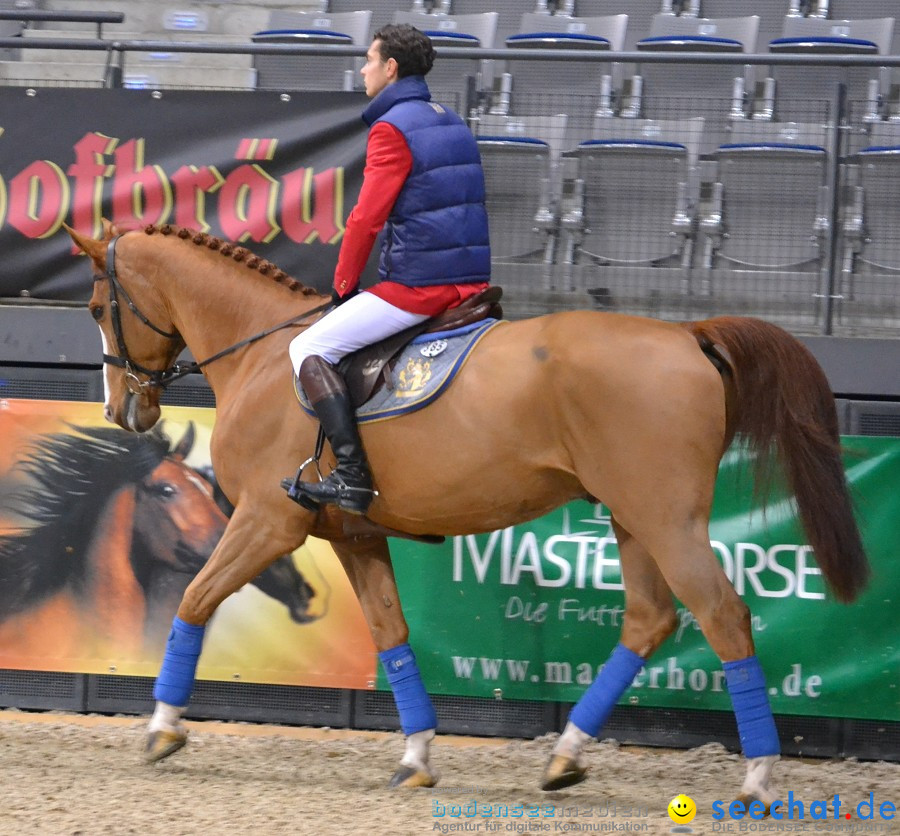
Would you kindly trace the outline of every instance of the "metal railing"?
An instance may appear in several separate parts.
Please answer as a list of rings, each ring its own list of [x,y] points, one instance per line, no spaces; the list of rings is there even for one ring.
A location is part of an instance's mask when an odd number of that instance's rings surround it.
[[[40,22],[62,22],[93,23],[97,25],[97,38],[102,39],[102,24],[124,22],[125,16],[123,12],[90,12],[68,11],[34,10],[26,10],[0,10],[0,20],[13,20],[25,23]]]

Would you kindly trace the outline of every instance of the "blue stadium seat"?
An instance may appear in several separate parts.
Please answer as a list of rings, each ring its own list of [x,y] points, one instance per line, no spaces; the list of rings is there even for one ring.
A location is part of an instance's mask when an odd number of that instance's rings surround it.
[[[496,11],[465,15],[437,14],[397,11],[393,17],[393,22],[413,25],[429,36],[436,47],[452,48],[457,47],[478,47],[488,49],[494,46],[498,17]],[[426,79],[435,99],[444,101],[466,116],[472,108],[477,107],[477,92],[490,85],[491,69],[488,62],[472,59],[456,59],[439,57]]]
[[[741,65],[683,65],[645,64],[639,66],[636,81],[641,90],[641,115],[652,118],[669,119],[699,116],[705,117],[707,150],[713,149],[724,140],[724,130],[728,120],[741,108],[744,89],[753,82],[750,69]],[[667,52],[722,52],[751,53],[756,50],[759,16],[727,18],[705,18],[659,14],[653,18],[649,34],[637,43],[638,51]]]
[[[877,118],[878,101],[887,91],[890,72],[867,68],[816,67],[812,68],[776,66],[769,73],[775,80],[778,90],[776,118],[815,118],[808,102],[818,99],[823,102],[831,98],[835,84],[841,81],[847,85],[852,117],[856,122]],[[839,20],[795,16],[785,18],[782,36],[771,41],[767,47],[774,54],[809,54],[888,55],[892,49],[894,18]]]
[[[256,55],[254,63],[257,73],[257,88],[283,90],[349,90],[359,87],[361,59],[342,57],[287,55]],[[253,34],[253,43],[330,44],[368,46],[372,11],[358,11],[341,13],[274,11],[269,14],[268,29]]]
[[[704,237],[703,267],[714,269],[785,271],[819,274],[825,255],[825,243],[829,234],[828,215],[827,161],[829,156],[827,127],[820,123],[780,123],[749,121],[733,123],[731,141],[721,145],[716,153],[717,175],[700,227]]]
[[[836,306],[836,323],[857,333],[869,335],[889,322],[900,321],[900,212],[897,199],[900,188],[900,122],[877,122],[868,126],[868,144],[849,160],[842,212],[841,243],[843,248]]]
[[[859,182],[862,193],[860,219],[862,234],[859,238],[859,249],[852,272],[863,270],[900,274],[900,207],[897,202],[900,191],[900,123],[883,122],[871,125],[869,144],[858,152]]]
[[[517,115],[549,113],[559,109],[567,110],[573,114],[578,110],[589,112],[594,108],[601,89],[611,90],[619,84],[613,77],[616,65],[583,62],[510,60],[505,63],[512,78],[512,104],[510,110]],[[602,52],[621,51],[624,47],[628,17],[624,14],[593,17],[580,17],[531,13],[522,14],[519,32],[505,39],[508,48],[597,50]]]
[[[492,260],[496,262],[537,263],[549,267],[555,260],[559,232],[560,164],[567,119],[566,115],[513,117],[484,114],[472,123],[480,149],[486,180],[488,213],[491,231]]]
[[[567,263],[612,266],[647,266],[686,269],[690,267],[695,237],[695,209],[699,187],[698,162],[704,124],[702,117],[682,120],[656,120],[597,117],[594,122],[592,139],[583,142],[570,154],[578,160],[576,198],[571,209],[563,218],[565,240],[563,260]]]
[[[627,51],[635,50],[635,42],[648,33],[653,16],[659,13],[663,5],[663,0],[576,0],[574,13],[579,17],[584,18],[623,15],[628,16],[628,27],[624,44],[622,48]]]

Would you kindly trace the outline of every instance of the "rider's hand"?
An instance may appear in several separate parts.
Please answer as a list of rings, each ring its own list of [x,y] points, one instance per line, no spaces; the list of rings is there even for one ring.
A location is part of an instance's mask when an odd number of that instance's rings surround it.
[[[344,296],[340,296],[336,289],[332,289],[331,294],[332,303],[336,307],[352,298],[358,294],[359,290],[358,286]]]

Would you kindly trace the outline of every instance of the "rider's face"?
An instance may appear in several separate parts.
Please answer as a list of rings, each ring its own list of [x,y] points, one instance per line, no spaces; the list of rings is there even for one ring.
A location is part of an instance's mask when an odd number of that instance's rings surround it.
[[[387,86],[397,80],[397,63],[395,59],[391,58],[384,60],[379,49],[381,41],[376,39],[371,45],[366,56],[367,60],[361,71],[364,80],[367,97],[373,98]]]

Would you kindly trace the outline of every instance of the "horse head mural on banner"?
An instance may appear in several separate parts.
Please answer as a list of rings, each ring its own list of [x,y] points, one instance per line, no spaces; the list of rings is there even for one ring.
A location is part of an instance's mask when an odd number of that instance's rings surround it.
[[[192,422],[175,445],[160,426],[141,437],[112,428],[73,426],[70,432],[38,436],[15,468],[21,482],[0,510],[19,521],[18,530],[0,536],[0,644],[23,656],[89,656],[91,652],[110,652],[121,658],[133,658],[146,649],[157,653],[186,587],[211,554],[227,526],[227,516],[215,502],[213,485],[185,463],[196,438]],[[262,591],[284,604],[297,624],[311,620],[308,610],[313,591],[288,556],[280,558],[257,581]]]

